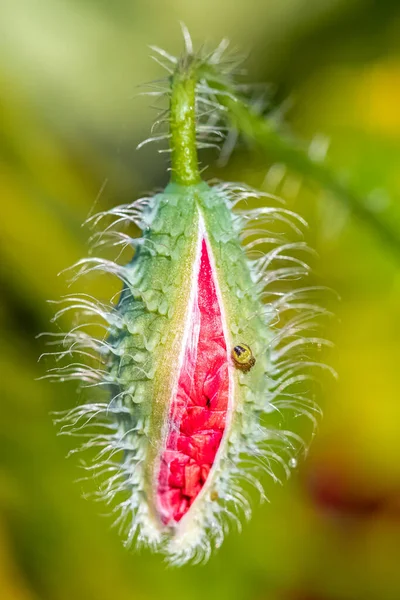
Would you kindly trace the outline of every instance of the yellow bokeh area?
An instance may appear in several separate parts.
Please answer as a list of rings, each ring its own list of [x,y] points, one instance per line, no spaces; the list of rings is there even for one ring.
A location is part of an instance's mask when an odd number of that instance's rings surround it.
[[[397,0],[242,0],[217,2],[185,0],[6,0],[0,7],[0,600],[6,600],[328,600],[396,600],[400,598],[400,14]],[[368,222],[354,213],[352,205],[289,167],[283,170],[250,142],[239,141],[228,162],[221,166],[216,151],[201,155],[206,176],[245,182],[279,195],[310,223],[304,239],[317,250],[309,283],[335,290],[340,299],[329,293],[321,300],[336,315],[326,321],[324,335],[335,343],[322,358],[338,372],[337,381],[323,373],[314,393],[323,411],[308,457],[301,457],[290,481],[281,486],[263,479],[270,502],[260,505],[254,495],[254,518],[240,532],[232,531],[207,565],[168,568],[159,555],[124,549],[106,508],[85,497],[80,456],[65,457],[75,441],[58,435],[50,414],[78,405],[81,394],[74,384],[57,385],[40,378],[54,365],[51,359],[37,359],[46,349],[40,331],[55,331],[53,301],[77,289],[107,301],[119,288],[106,277],[90,278],[85,284],[68,286],[68,273],[57,275],[88,253],[89,229],[81,225],[92,213],[135,200],[168,182],[168,157],[151,144],[136,152],[136,145],[147,137],[156,114],[153,98],[143,97],[141,84],[164,77],[161,67],[149,58],[149,45],[156,44],[175,54],[182,48],[179,20],[186,23],[197,46],[227,38],[248,57],[242,82],[267,82],[264,94],[270,118],[283,120],[281,131],[300,138],[306,146],[314,139],[329,140],[325,164],[364,203],[371,216]],[[387,225],[399,242],[391,243],[374,227],[374,219]],[[297,418],[287,423],[309,438],[311,426]],[[60,326],[66,329],[72,325],[67,314]]]

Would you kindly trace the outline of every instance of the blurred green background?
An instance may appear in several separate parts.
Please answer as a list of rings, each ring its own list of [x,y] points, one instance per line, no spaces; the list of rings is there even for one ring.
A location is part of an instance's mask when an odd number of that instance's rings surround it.
[[[326,358],[340,373],[338,384],[326,379],[320,399],[325,414],[309,455],[285,486],[266,484],[271,505],[255,505],[253,518],[241,535],[232,531],[221,549],[205,567],[167,568],[159,556],[125,551],[100,506],[81,497],[79,460],[64,460],[71,440],[57,437],[49,413],[78,403],[75,386],[59,386],[35,379],[44,373],[45,365],[36,361],[44,346],[35,334],[48,329],[54,307],[45,302],[68,292],[65,279],[56,274],[86,254],[89,232],[80,226],[90,212],[126,202],[167,183],[166,158],[151,145],[136,153],[136,144],[147,136],[155,113],[148,98],[137,97],[139,84],[165,75],[149,57],[148,44],[156,44],[176,54],[182,45],[178,21],[184,20],[198,45],[226,37],[247,53],[248,81],[272,82],[271,97],[278,110],[287,105],[286,128],[307,140],[320,133],[330,138],[327,163],[356,192],[363,196],[370,210],[400,234],[400,3],[396,0],[202,0],[3,0],[0,10],[0,328],[1,421],[0,428],[0,600],[230,599],[235,600],[395,600],[400,598],[400,409],[399,405],[400,253],[352,215],[338,198],[288,172],[274,190],[311,223],[305,239],[320,253],[315,265],[318,282],[336,289],[342,298],[326,333],[337,346]],[[242,143],[226,166],[218,168],[215,154],[202,155],[210,175],[271,189],[271,161]],[[103,297],[110,293],[101,280],[96,290]]]

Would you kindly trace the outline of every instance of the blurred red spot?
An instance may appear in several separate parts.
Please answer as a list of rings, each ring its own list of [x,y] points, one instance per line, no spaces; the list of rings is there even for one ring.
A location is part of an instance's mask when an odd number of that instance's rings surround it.
[[[315,594],[311,592],[303,591],[293,591],[295,592],[290,592],[288,596],[287,595],[287,600],[328,600],[327,596],[322,596],[318,594]]]
[[[396,512],[398,517],[399,513],[392,508],[400,506],[400,497],[398,491],[392,490],[374,490],[370,484],[367,488],[348,473],[345,466],[327,464],[316,468],[307,478],[307,486],[314,503],[320,510],[333,516],[346,517],[357,519],[374,517],[377,513],[390,513],[394,516]]]

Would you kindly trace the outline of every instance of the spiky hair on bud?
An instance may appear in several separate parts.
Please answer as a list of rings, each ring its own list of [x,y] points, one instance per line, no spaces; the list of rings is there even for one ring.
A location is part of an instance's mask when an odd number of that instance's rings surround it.
[[[232,77],[238,61],[224,58],[228,44],[224,41],[214,52],[194,54],[189,36],[185,31],[186,50],[179,60],[155,48],[170,74],[167,84],[168,110],[159,120],[168,123],[168,133],[146,141],[168,139],[171,153],[171,181],[164,191],[106,211],[88,219],[97,231],[93,237],[96,247],[134,248],[133,259],[126,264],[93,255],[75,264],[75,277],[101,271],[119,278],[122,288],[117,299],[105,304],[85,294],[75,294],[63,299],[55,320],[72,310],[77,320],[71,332],[50,334],[50,344],[61,343],[61,349],[54,353],[61,366],[50,370],[45,377],[57,381],[76,380],[93,395],[85,403],[57,416],[63,434],[85,438],[79,451],[89,452],[90,460],[83,468],[98,481],[96,497],[109,505],[127,545],[143,544],[165,554],[170,564],[207,561],[213,549],[220,546],[231,521],[240,528],[243,519],[249,519],[251,510],[246,488],[251,484],[265,497],[260,478],[264,471],[276,480],[287,476],[306,446],[298,434],[272,422],[275,413],[291,412],[308,417],[314,426],[319,410],[307,389],[313,367],[329,368],[308,357],[311,346],[328,344],[318,333],[319,317],[330,313],[310,300],[315,288],[297,283],[310,273],[305,258],[309,250],[302,240],[303,219],[281,205],[278,199],[239,183],[204,182],[199,174],[197,149],[211,145],[224,136],[221,80]],[[143,229],[142,238],[130,237],[130,224]],[[281,235],[267,231],[270,223],[281,225]],[[89,334],[91,324],[97,323],[99,337]],[[247,209],[249,199],[255,208]]]

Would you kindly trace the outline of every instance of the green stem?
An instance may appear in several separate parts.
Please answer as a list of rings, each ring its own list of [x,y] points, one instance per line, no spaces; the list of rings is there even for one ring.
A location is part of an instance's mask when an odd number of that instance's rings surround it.
[[[182,185],[192,185],[200,182],[196,144],[196,124],[195,101],[196,71],[192,57],[186,55],[180,62],[172,78],[170,106],[171,164],[171,180]]]
[[[400,251],[400,238],[394,230],[376,216],[366,205],[363,199],[342,183],[335,173],[322,163],[312,160],[307,153],[296,139],[286,137],[280,133],[268,119],[254,111],[250,104],[238,98],[233,86],[229,81],[222,81],[218,74],[211,72],[207,72],[208,78],[212,87],[223,92],[218,97],[219,102],[228,109],[228,116],[235,128],[247,137],[255,142],[268,159],[285,164],[299,174],[317,183],[334,194],[341,201],[358,217],[370,226],[381,238],[388,245],[399,255]]]
[[[354,214],[374,229],[386,243],[391,245],[399,254],[400,250],[400,240],[397,234],[371,212],[360,197],[342,184],[331,170],[323,164],[312,160],[304,150],[297,145],[295,140],[286,139],[273,129],[268,121],[253,112],[249,106],[240,101],[236,102],[225,97],[222,101],[226,104],[237,128],[248,137],[255,141],[268,158],[287,164],[291,169],[317,183],[331,192],[352,210]]]

